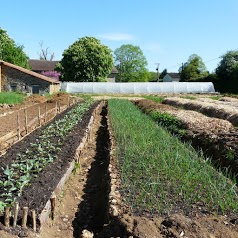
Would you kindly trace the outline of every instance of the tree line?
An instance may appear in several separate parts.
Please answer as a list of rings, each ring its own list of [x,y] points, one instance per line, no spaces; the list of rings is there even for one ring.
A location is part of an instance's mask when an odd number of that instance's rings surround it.
[[[148,64],[147,60],[139,46],[129,44],[125,44],[118,48],[113,52],[109,47],[102,44],[99,40],[94,37],[90,37],[86,36],[78,39],[63,52],[63,56],[56,69],[61,74],[60,81],[88,82],[99,82],[106,81],[106,79],[111,72],[114,66],[118,72],[116,78],[116,82],[135,82],[158,81],[158,72],[149,72],[147,68]],[[201,57],[196,54],[191,55],[188,59],[179,69],[180,81],[187,82],[213,82],[217,91],[221,92],[238,93],[238,50],[229,51],[220,57],[221,59],[214,73],[209,73]],[[28,57],[24,51],[24,46],[16,44],[14,40],[9,37],[6,31],[0,28],[0,59],[20,66],[25,68],[29,68]],[[41,50],[39,55],[41,60],[47,60],[49,53],[48,48],[43,49],[43,42],[40,42]],[[165,68],[160,75],[160,80],[168,73]],[[49,59],[52,60],[54,56],[51,52]]]

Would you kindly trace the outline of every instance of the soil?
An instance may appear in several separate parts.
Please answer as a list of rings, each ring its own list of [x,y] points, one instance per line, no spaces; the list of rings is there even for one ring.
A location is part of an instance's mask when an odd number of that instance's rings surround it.
[[[84,150],[81,157],[81,166],[74,171],[61,194],[57,199],[54,220],[48,219],[47,224],[44,225],[40,233],[34,233],[29,230],[18,233],[19,236],[7,233],[4,231],[0,230],[0,238],[26,237],[48,238],[59,237],[57,238],[73,237],[120,237],[167,238],[171,237],[178,238],[182,237],[214,238],[222,237],[231,238],[238,238],[238,216],[214,216],[202,211],[190,211],[190,215],[186,215],[182,213],[171,214],[166,216],[160,215],[132,214],[129,204],[125,204],[124,200],[118,192],[120,184],[120,176],[118,170],[118,164],[114,153],[116,144],[113,140],[108,131],[107,112],[104,106],[102,113],[96,117],[91,138]],[[66,159],[73,155],[74,146],[77,146],[80,140],[80,131],[83,127],[78,126],[72,133],[67,140],[67,144],[64,150],[67,154]],[[52,181],[58,172],[53,173],[48,171]],[[116,204],[111,197],[114,192],[114,198],[118,198]],[[113,212],[109,209],[115,204],[116,209]],[[43,192],[39,191],[35,196],[38,197]],[[70,142],[77,138],[76,144]],[[47,186],[52,182],[46,180]],[[117,187],[116,192],[113,187]],[[40,186],[44,186],[43,182]]]

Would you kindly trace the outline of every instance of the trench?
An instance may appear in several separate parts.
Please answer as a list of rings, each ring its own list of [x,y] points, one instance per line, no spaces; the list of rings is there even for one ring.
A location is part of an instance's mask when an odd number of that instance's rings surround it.
[[[74,237],[80,237],[80,235],[84,229],[94,233],[94,237],[111,237],[117,236],[122,237],[127,234],[126,228],[122,225],[116,219],[112,219],[109,214],[109,204],[110,182],[110,174],[108,169],[110,161],[110,151],[111,145],[107,119],[107,115],[108,111],[107,106],[104,106],[100,114],[101,117],[100,126],[97,132],[96,139],[96,153],[90,168],[88,172],[87,177],[86,183],[84,187],[84,194],[82,198],[82,202],[78,205],[78,209],[75,214],[75,218],[72,223],[74,229],[73,234]]]

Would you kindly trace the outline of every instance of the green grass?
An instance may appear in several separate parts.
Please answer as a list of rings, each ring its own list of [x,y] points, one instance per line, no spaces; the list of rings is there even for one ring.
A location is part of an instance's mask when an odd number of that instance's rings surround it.
[[[194,96],[185,95],[187,96],[181,96],[181,98],[189,99],[192,100],[196,100],[198,98]]]
[[[158,103],[162,103],[164,101],[164,97],[160,97],[151,95],[147,95],[143,96],[143,98],[154,101]]]
[[[219,95],[214,95],[216,96],[210,96],[210,99],[217,100],[221,99],[223,97]]]
[[[23,102],[25,95],[20,93],[12,92],[1,92],[0,95],[0,104],[17,104]]]
[[[156,212],[169,212],[176,208],[192,208],[192,205],[202,204],[212,212],[217,213],[229,211],[238,211],[238,203],[237,188],[234,181],[227,179],[222,173],[217,171],[207,162],[203,156],[198,154],[190,145],[181,143],[178,138],[174,137],[165,130],[158,126],[154,121],[144,114],[131,103],[126,100],[111,99],[108,103],[110,117],[112,126],[116,141],[122,182],[122,192],[127,201],[135,212],[145,210],[151,213]]]

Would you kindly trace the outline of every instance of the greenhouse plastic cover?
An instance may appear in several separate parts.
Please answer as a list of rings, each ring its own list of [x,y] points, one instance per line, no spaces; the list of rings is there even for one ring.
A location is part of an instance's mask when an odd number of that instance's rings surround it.
[[[102,94],[146,94],[169,93],[213,93],[215,92],[213,83],[209,82],[146,82],[124,83],[97,82],[81,82],[83,83],[75,82],[65,82],[61,84],[61,90],[70,93],[79,93]]]

